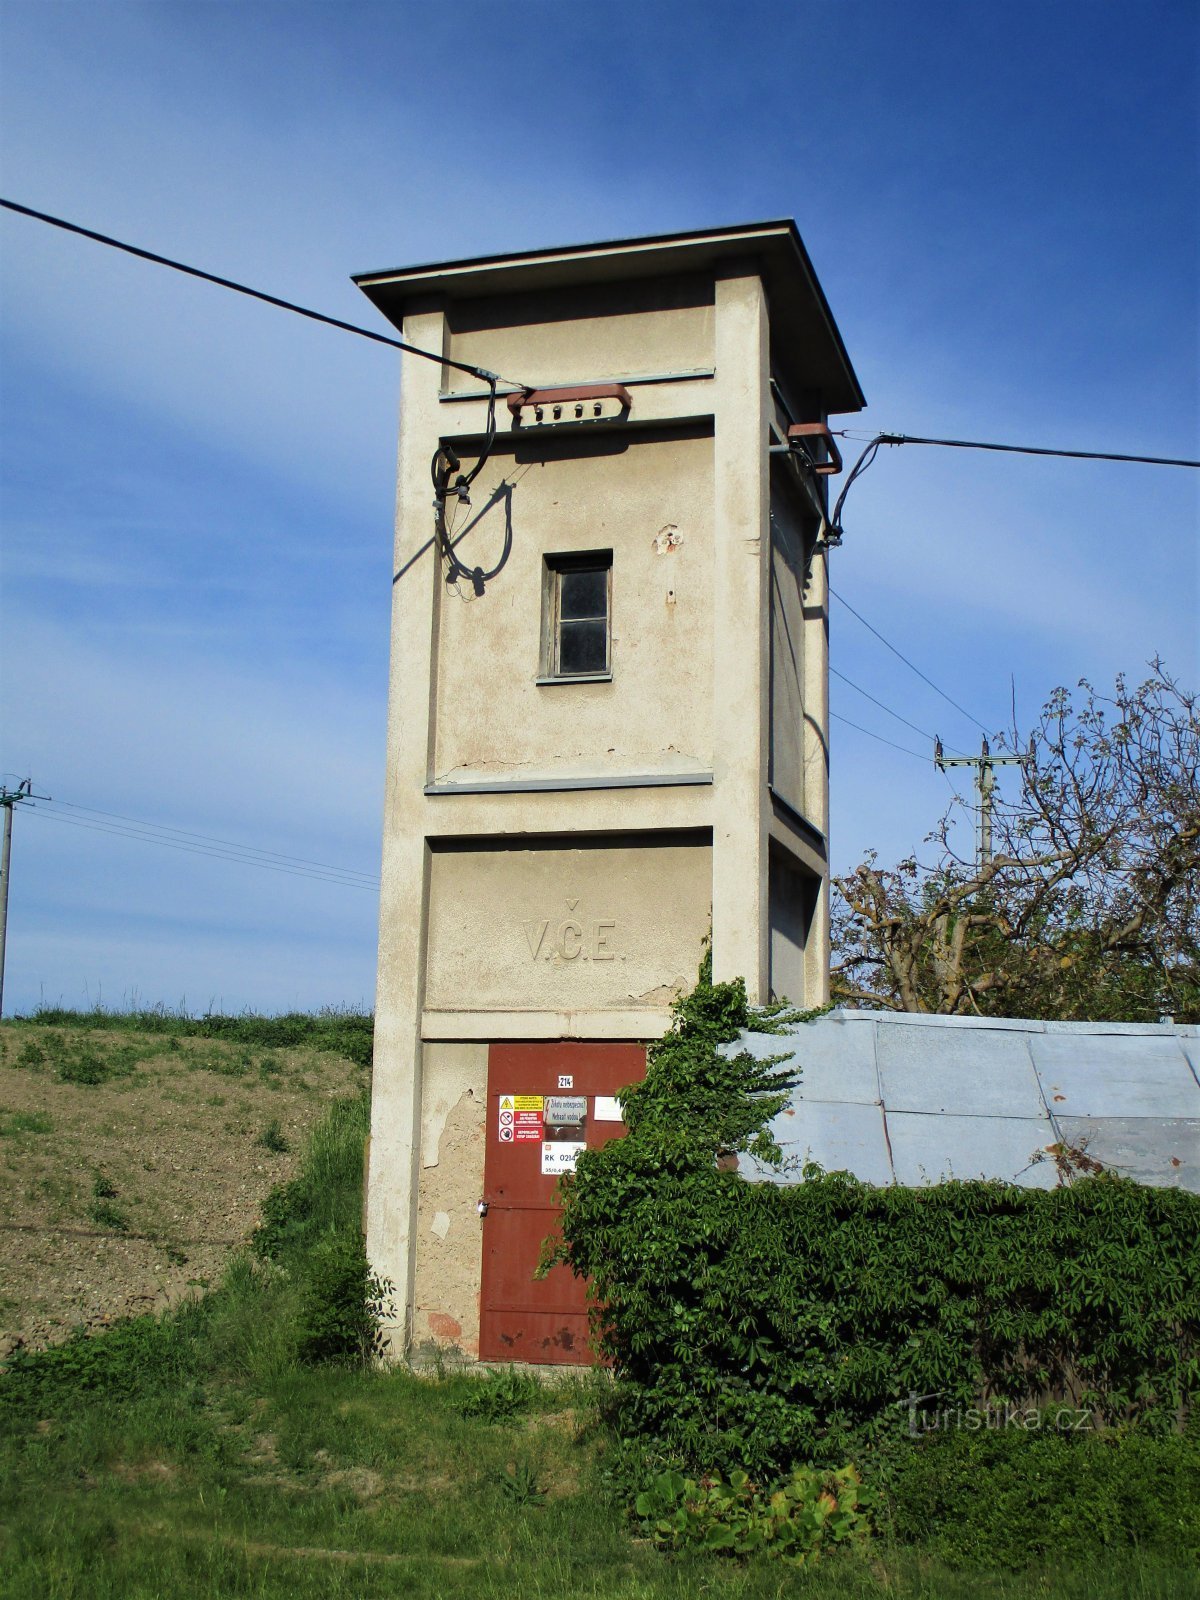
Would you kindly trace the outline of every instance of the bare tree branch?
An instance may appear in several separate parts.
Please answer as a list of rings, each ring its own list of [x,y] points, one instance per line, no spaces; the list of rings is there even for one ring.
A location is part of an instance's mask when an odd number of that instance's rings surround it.
[[[834,994],[841,1003],[914,1011],[1126,1020],[1153,1020],[1165,1011],[1183,1020],[1200,1020],[1200,735],[1196,694],[1184,690],[1155,659],[1150,677],[1135,690],[1118,677],[1112,696],[1102,696],[1085,679],[1072,691],[1056,689],[1028,735],[1013,726],[1001,742],[1009,751],[1027,753],[1016,798],[993,797],[994,856],[983,869],[958,855],[952,836],[955,801],[926,840],[938,853],[931,866],[909,859],[882,869],[873,854],[833,884]]]

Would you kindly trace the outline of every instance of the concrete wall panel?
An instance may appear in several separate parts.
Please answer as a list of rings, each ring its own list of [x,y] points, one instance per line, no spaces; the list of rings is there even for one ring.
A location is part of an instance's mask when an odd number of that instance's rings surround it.
[[[774,792],[801,814],[806,816],[804,775],[805,759],[804,695],[805,627],[803,583],[805,539],[803,520],[790,495],[773,482],[771,514],[771,600],[770,781]]]
[[[422,1049],[421,1171],[419,1176],[412,1337],[416,1354],[431,1346],[457,1348],[472,1358],[478,1350],[480,1223],[476,1208],[483,1191],[487,1078],[487,1044],[470,1043],[426,1043]]]
[[[772,999],[786,999],[797,1006],[808,1006],[814,1003],[808,995],[808,978],[806,968],[806,951],[819,880],[801,872],[777,852],[771,851],[769,867],[770,989]]]
[[[711,916],[712,848],[704,843],[656,843],[653,838],[534,848],[509,847],[451,848],[435,851],[432,860],[426,991],[427,1010],[587,1010],[660,1008],[694,981]]]
[[[493,370],[510,379],[543,387],[578,382],[708,369],[713,365],[713,281],[711,276],[688,276],[577,289],[497,296],[455,303],[450,312],[452,358]],[[450,390],[477,389],[478,381],[466,373],[448,373]]]
[[[504,562],[479,595],[469,581],[439,585],[433,781],[441,783],[711,770],[712,764],[712,436],[686,430],[648,435],[578,434],[565,439],[534,438],[491,461],[472,493],[473,510],[458,513],[456,553],[463,564],[489,571]],[[546,555],[611,549],[611,682],[538,683],[543,671],[543,602]]]

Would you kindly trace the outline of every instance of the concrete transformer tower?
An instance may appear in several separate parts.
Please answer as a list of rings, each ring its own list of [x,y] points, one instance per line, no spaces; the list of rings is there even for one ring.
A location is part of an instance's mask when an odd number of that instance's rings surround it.
[[[441,361],[403,356],[375,1056],[366,1222],[369,1260],[393,1285],[392,1353],[417,1358],[440,1345],[472,1359],[589,1360],[583,1288],[561,1267],[534,1281],[539,1243],[553,1227],[556,1183],[580,1149],[622,1134],[615,1092],[644,1072],[645,1045],[668,1027],[670,1002],[693,983],[709,933],[715,978],[744,977],[751,1000],[817,1005],[828,997],[828,633],[824,511],[827,475],[841,465],[825,420],[865,401],[794,222],[782,221],[370,273],[354,280],[407,340]],[[448,361],[500,375],[492,429],[489,384]]]

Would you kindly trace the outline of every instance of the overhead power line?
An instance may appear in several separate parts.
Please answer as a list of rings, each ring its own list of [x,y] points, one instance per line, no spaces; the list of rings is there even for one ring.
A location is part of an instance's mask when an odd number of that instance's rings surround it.
[[[1192,468],[1200,468],[1200,460],[1161,457],[1104,451],[1071,450],[1053,447],[1018,445],[997,442],[934,438],[893,433],[879,433],[869,437],[856,430],[833,430],[839,437],[850,438],[868,437],[868,441],[847,475],[827,521],[826,543],[831,547],[839,546],[843,540],[842,512],[850,490],[859,477],[872,466],[881,446],[921,445],[1060,458]]]
[[[992,755],[986,735],[982,740],[980,756],[945,757],[939,740],[935,747],[935,765],[943,770],[948,766],[968,766],[974,768],[974,780],[979,803],[977,809],[977,865],[982,872],[993,860],[992,833],[992,814],[995,785],[994,767],[1014,765],[1023,768],[1031,757],[1020,755]]]
[[[1104,451],[1075,450],[1062,448],[1011,444],[998,442],[922,437],[896,433],[881,433],[872,437],[871,445],[921,445],[1071,459],[1092,460],[1200,469],[1200,460],[1162,457]],[[830,430],[840,437],[862,437],[851,430]]]
[[[240,853],[265,857],[284,863],[331,871],[338,874],[366,879],[373,884],[379,882],[376,875],[342,867],[337,865],[294,856],[173,827],[64,801],[58,801],[53,804],[112,821],[131,824],[135,827],[150,830],[187,841],[198,841]]]
[[[529,385],[505,378],[479,366],[454,360],[442,355],[295,303],[224,277],[203,270],[7,199],[0,198],[0,207],[142,259],[293,313],[303,317],[463,372],[491,385],[500,380],[516,389],[529,389]]]
[[[949,787],[957,800],[965,807],[969,810],[973,809],[970,804],[960,792],[955,785],[948,772],[943,768],[938,768],[938,770],[945,779]]]
[[[266,860],[249,853],[241,853],[237,850],[223,850],[166,838],[150,830],[153,826],[140,828],[119,824],[66,816],[57,810],[37,809],[32,814],[57,823],[89,831],[97,831],[120,838],[131,839],[182,852],[327,883],[378,892],[378,882],[340,871],[317,870]]]
[[[0,207],[103,245],[312,320],[466,373],[492,385],[500,381],[518,390],[530,390],[532,386],[524,381],[507,378],[474,364],[462,362],[391,337],[169,257],[0,196]],[[1052,457],[1193,468],[1200,468],[1200,460],[1103,451],[1076,450],[1053,447],[1007,444],[1002,442],[936,438],[895,433],[879,433],[870,444],[897,446],[910,444]],[[860,438],[864,435],[857,430],[831,430],[837,437]]]
[[[915,724],[882,701],[834,667],[830,666],[829,672],[890,716],[923,737],[932,741],[937,737]],[[946,747],[953,749],[952,745]]]
[[[0,196],[0,207],[150,262],[266,303],[300,316],[458,370],[490,384],[501,381],[518,390],[530,390],[531,384],[508,378],[476,365],[462,362],[295,303],[269,293],[179,261]],[[922,445],[1052,457],[1193,468],[1200,469],[1200,460],[1103,451],[1093,451],[970,440],[936,438],[895,433],[880,433],[871,440],[872,445]],[[837,437],[863,437],[857,430],[831,430]]]
[[[830,711],[830,717],[881,743],[911,756],[924,763],[928,762],[928,757],[884,737],[838,713]]]
[[[950,705],[971,721],[986,734],[990,731],[983,723],[942,689],[894,645],[829,584],[830,593],[899,659]]]

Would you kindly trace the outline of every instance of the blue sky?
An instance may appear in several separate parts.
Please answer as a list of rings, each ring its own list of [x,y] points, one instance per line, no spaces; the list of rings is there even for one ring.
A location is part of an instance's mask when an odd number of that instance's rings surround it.
[[[1198,11],[1187,3],[926,3],[676,0],[566,7],[549,0],[310,4],[7,0],[0,12],[0,185],[5,196],[352,320],[382,326],[348,275],[413,262],[787,215],[797,219],[871,404],[852,427],[1196,457]],[[3,691],[0,770],[33,780],[59,804],[16,819],[5,1008],[96,1000],[236,1009],[371,1003],[376,901],[371,889],[264,870],[71,825],[110,813],[372,875],[378,869],[397,381],[389,352],[5,214],[0,339]],[[886,452],[852,492],[831,578],[837,590],[988,727],[1030,717],[1056,684],[1139,673],[1156,653],[1193,685],[1199,679],[1196,473],[916,449]],[[889,860],[916,848],[951,796],[921,738],[835,679],[833,709],[911,751],[835,726],[834,864],[848,868],[871,845]],[[919,727],[972,750],[978,733],[834,603],[832,664]]]

